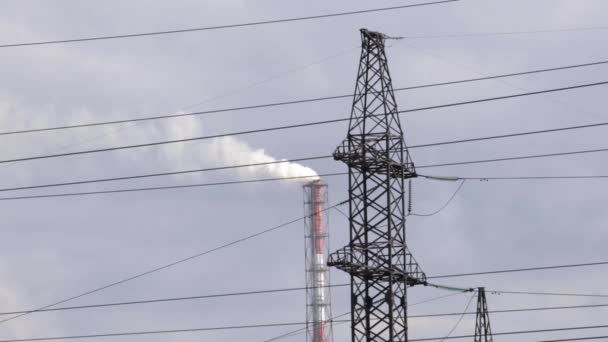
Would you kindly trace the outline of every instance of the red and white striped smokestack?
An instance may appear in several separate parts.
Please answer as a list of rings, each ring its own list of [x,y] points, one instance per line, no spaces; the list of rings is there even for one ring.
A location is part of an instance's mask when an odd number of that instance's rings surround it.
[[[315,264],[318,268],[325,267],[324,241],[325,231],[323,220],[324,215],[323,208],[323,193],[324,187],[320,186],[317,181],[312,187],[313,224],[315,253]],[[324,310],[319,310],[317,317],[315,333],[316,337],[313,341],[318,342],[326,342],[327,338],[326,337],[325,322],[328,317],[324,317]],[[318,275],[319,279],[317,284],[320,286],[326,286],[325,276],[324,272],[319,272]],[[323,299],[324,292],[322,288],[317,288],[317,299]]]
[[[316,180],[304,185],[306,221],[306,257],[307,289],[307,302],[308,342],[327,342],[331,340],[331,333],[326,327],[331,314],[330,305],[328,269],[326,265],[326,259],[328,251],[327,240],[328,236],[326,224],[327,220],[327,184],[320,180]]]

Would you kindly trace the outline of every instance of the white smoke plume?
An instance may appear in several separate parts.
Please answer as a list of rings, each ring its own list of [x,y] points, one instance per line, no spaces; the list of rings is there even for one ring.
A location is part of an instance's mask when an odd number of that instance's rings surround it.
[[[183,144],[176,144],[168,145],[164,148],[165,156],[174,166],[183,169],[189,169],[198,168],[204,165],[209,167],[269,163],[280,161],[286,162],[258,166],[254,166],[234,169],[242,179],[249,179],[253,177],[264,178],[281,178],[304,177],[290,180],[292,182],[304,182],[319,179],[317,172],[310,168],[297,163],[289,162],[284,159],[280,160],[267,154],[264,149],[255,149],[248,144],[234,137],[224,137],[202,142],[195,142]],[[182,117],[163,124],[162,129],[154,138],[150,137],[149,140],[180,139],[205,135],[200,118],[192,117]]]
[[[36,136],[35,144],[16,144],[23,147],[23,151],[7,151],[6,155],[12,157],[82,150],[100,147],[105,147],[198,137],[206,135],[201,118],[189,116],[176,118],[160,122],[151,122],[132,124],[121,126],[105,126],[93,129],[79,129],[69,130],[60,134],[49,134]],[[156,148],[139,149],[119,152],[115,154],[119,165],[125,163],[136,165],[144,158],[159,157],[158,161],[166,166],[157,166],[162,170],[184,170],[208,167],[266,163],[282,161],[271,156],[263,149],[257,149],[234,137],[226,137],[216,139],[163,145],[160,151]],[[307,177],[290,180],[292,182],[305,182],[318,179],[318,174],[311,168],[295,163],[285,161],[281,163],[239,168],[227,172],[236,172],[241,179]],[[13,113],[37,113],[30,122],[29,126],[15,128],[47,127],[57,125],[53,119],[59,115],[51,108],[38,109],[24,108],[19,104],[10,106],[8,102],[0,101],[0,124],[8,120]],[[60,124],[74,124],[99,121],[98,117],[85,110],[79,110],[71,114],[70,119]],[[103,167],[95,164],[94,156],[70,161],[82,173],[88,174]],[[22,183],[35,182],[29,176],[29,169],[20,169],[19,178]],[[120,113],[113,116],[128,116],[128,114]],[[40,142],[46,140],[49,144]]]
[[[267,154],[264,149],[254,149],[247,144],[232,137],[227,137],[217,140],[208,146],[209,148],[204,151],[203,155],[208,155],[218,160],[222,160],[222,164],[231,165],[253,164],[275,162],[279,160]],[[316,171],[311,168],[292,162],[288,162],[283,159],[283,163],[270,164],[261,166],[249,167],[239,169],[239,174],[244,175],[269,176],[274,178],[307,177],[293,180],[298,181],[308,181],[318,179],[319,177]]]

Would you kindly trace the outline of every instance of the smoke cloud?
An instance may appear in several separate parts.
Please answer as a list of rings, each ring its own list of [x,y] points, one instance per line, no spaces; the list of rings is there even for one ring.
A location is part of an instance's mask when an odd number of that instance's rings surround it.
[[[234,137],[222,137],[224,138],[213,139],[201,144],[197,143],[177,144],[168,145],[164,149],[164,155],[168,162],[172,164],[174,168],[187,169],[199,168],[203,165],[214,167],[221,166],[255,164],[285,161],[280,163],[234,169],[241,179],[250,179],[254,177],[263,178],[278,178],[307,177],[290,180],[288,182],[304,182],[319,179],[317,172],[308,167],[271,156],[263,149],[256,149],[245,142]],[[166,122],[160,126],[160,130],[148,135],[144,140],[180,139],[205,135],[203,125],[200,119],[195,117],[183,117]]]
[[[248,164],[275,162],[279,160],[267,154],[264,149],[255,149],[251,147],[246,143],[231,137],[227,137],[217,140],[208,146],[209,147],[203,154],[218,160],[227,165]],[[308,178],[295,179],[292,181],[307,181],[319,179],[317,172],[310,168],[297,163],[289,162],[285,161],[284,163],[279,163],[260,166],[241,168],[239,172],[241,176],[249,176],[253,175],[257,176],[289,178],[290,177],[306,177]]]
[[[138,163],[145,159],[152,160],[156,157],[158,162],[167,166],[163,169],[174,170],[183,170],[207,167],[268,163],[286,161],[281,163],[233,169],[241,179],[262,178],[278,178],[307,177],[290,180],[290,182],[303,182],[319,179],[318,174],[311,168],[271,156],[263,149],[257,149],[234,137],[225,137],[201,142],[193,142],[164,145],[160,150],[154,148],[134,150],[115,154],[117,161],[116,167],[121,169],[121,162]],[[9,156],[20,156],[83,150],[100,147],[117,146],[168,140],[173,140],[205,136],[204,126],[199,117],[181,117],[157,123],[128,124],[123,126],[107,126],[96,129],[77,129],[58,134],[38,135],[34,144],[30,139],[17,144],[10,144],[0,147],[0,152],[5,152]],[[18,104],[0,101],[0,124],[8,120],[13,113],[39,113],[34,115],[29,126],[15,128],[45,127],[59,125],[49,119],[60,116],[55,110],[47,108],[41,109],[23,108]],[[86,174],[107,166],[97,164],[95,159],[88,158],[70,160],[70,164]],[[74,112],[68,120],[59,124],[75,124],[85,122],[96,122],[95,116],[90,111],[80,110]],[[25,184],[35,181],[28,170],[22,170],[19,174],[20,181]],[[133,114],[120,113],[115,116],[125,116]],[[7,146],[20,146],[19,150]],[[51,146],[41,150],[39,146]]]

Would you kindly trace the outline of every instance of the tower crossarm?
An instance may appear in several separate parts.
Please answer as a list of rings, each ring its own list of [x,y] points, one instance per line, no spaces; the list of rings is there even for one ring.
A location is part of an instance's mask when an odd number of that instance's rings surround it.
[[[405,160],[401,161],[401,154],[404,149],[401,147],[402,137],[395,136],[377,137],[372,137],[356,135],[352,135],[339,146],[333,154],[334,160],[341,161],[350,167],[361,172],[371,172],[388,175],[394,178],[404,178],[404,179],[417,177],[414,164],[405,150]],[[388,149],[380,150],[376,147],[385,147],[381,144],[388,145]]]
[[[341,270],[348,273],[353,276],[362,279],[379,279],[385,281],[401,282],[405,283],[409,286],[424,285],[427,283],[426,275],[422,271],[410,252],[405,247],[406,253],[406,257],[404,263],[392,264],[385,258],[384,248],[381,246],[375,246],[366,248],[362,246],[352,248],[347,246],[331,254],[328,262],[328,266],[336,267]],[[405,246],[393,246],[393,249],[397,250]]]

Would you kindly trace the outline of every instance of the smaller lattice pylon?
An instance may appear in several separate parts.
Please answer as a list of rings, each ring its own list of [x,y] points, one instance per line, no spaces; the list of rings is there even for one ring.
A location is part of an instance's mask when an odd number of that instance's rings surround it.
[[[475,332],[474,342],[491,342],[493,341],[491,329],[490,320],[485,292],[485,287],[481,287],[477,289],[478,295]]]

